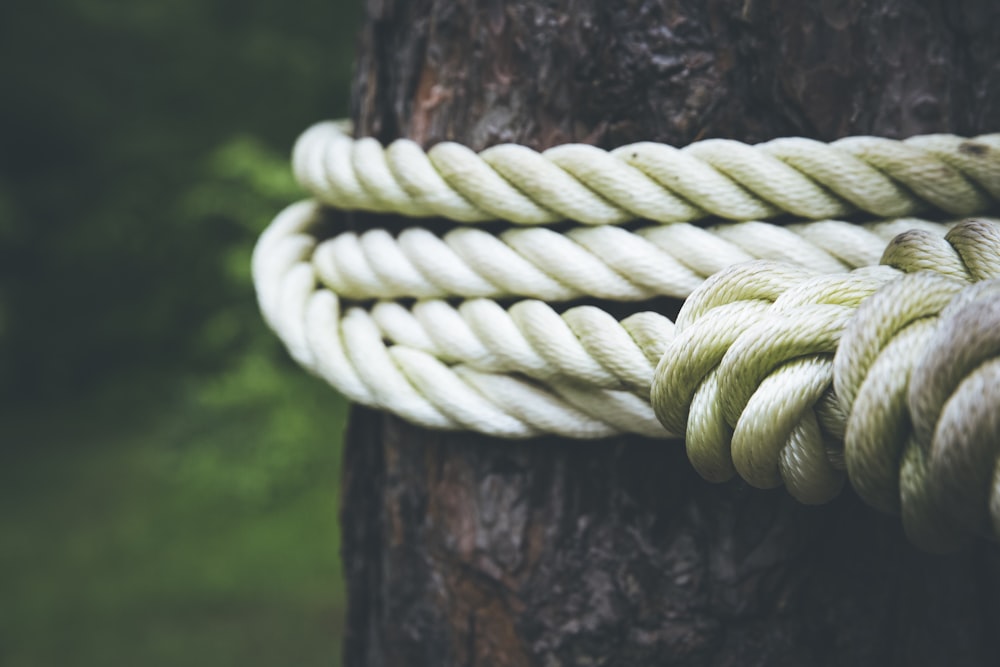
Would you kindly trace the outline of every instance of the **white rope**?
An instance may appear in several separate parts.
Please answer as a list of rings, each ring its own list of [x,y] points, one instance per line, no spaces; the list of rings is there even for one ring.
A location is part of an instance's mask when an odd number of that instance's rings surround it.
[[[412,217],[441,216],[469,224],[498,219],[525,225],[543,225],[566,219],[586,224],[618,224],[637,218],[663,223],[686,222],[712,215],[731,220],[769,219],[783,212],[807,219],[837,218],[859,211],[881,217],[901,217],[936,209],[957,217],[981,213],[1000,196],[1000,133],[965,139],[948,135],[930,135],[899,141],[870,137],[851,137],[828,144],[801,138],[784,138],[753,146],[729,140],[704,140],[680,149],[647,141],[607,152],[588,145],[566,144],[538,153],[524,146],[500,144],[478,154],[452,141],[438,144],[426,153],[412,141],[401,139],[384,148],[373,139],[351,140],[349,123],[327,122],[311,127],[297,143],[292,162],[299,181],[322,202],[339,208],[403,214]]]
[[[640,343],[655,353],[658,347],[645,341],[668,341],[673,325],[669,320],[653,313],[639,313],[620,324],[598,309],[577,308],[560,316],[538,301],[521,321],[530,339],[541,340],[537,327],[532,331],[532,315],[566,323],[566,328],[586,328],[577,348],[568,353],[540,344],[541,350],[530,344],[511,316],[491,301],[468,302],[465,318],[442,301],[422,303],[414,315],[395,304],[381,303],[371,312],[357,306],[342,311],[339,296],[319,287],[309,258],[317,240],[307,233],[322,211],[312,202],[301,202],[284,211],[263,234],[253,256],[253,273],[262,312],[300,364],[326,379],[351,400],[390,410],[426,428],[474,430],[501,437],[519,438],[551,433],[574,438],[595,438],[628,431],[652,437],[666,437],[646,400],[607,379],[610,373],[634,384],[638,374],[650,376],[655,359],[642,358]],[[622,342],[634,336],[635,342],[600,365],[600,351],[596,357],[585,353],[607,338]],[[445,327],[420,328],[418,317],[444,313],[463,326],[451,332]],[[605,386],[576,385],[575,377],[603,377]],[[452,341],[458,345],[439,358],[431,354]],[[386,345],[395,338],[408,344]],[[527,370],[524,378],[509,374]],[[460,359],[471,363],[448,365]]]
[[[639,312],[620,321],[594,306],[570,308],[560,315],[550,306],[538,300],[521,300],[506,308],[487,298],[465,300],[457,307],[442,299],[423,299],[408,307],[392,301],[377,301],[369,307],[354,305],[343,311],[340,297],[320,284],[312,257],[320,242],[310,234],[323,217],[323,209],[306,201],[287,209],[263,235],[254,255],[254,275],[263,312],[300,363],[318,373],[353,400],[395,412],[418,424],[439,429],[470,429],[504,437],[531,437],[547,431],[575,438],[602,437],[622,431],[654,437],[685,433],[684,420],[661,418],[667,429],[661,427],[648,403],[655,365],[674,340],[673,323],[652,312]],[[735,310],[706,326],[709,333],[695,339],[706,345],[716,333],[735,335],[752,321],[752,311]],[[807,269],[788,269],[767,284],[752,264],[741,264],[753,289],[777,292]],[[705,359],[711,356],[684,348],[672,354],[678,359]],[[923,226],[940,237],[946,226],[923,222]],[[688,303],[687,314],[711,303],[701,300]],[[818,224],[836,230],[840,225],[823,222],[803,225],[802,230]],[[904,223],[880,223],[887,232]],[[502,385],[502,395],[483,390]],[[698,442],[688,429],[689,445]]]
[[[824,502],[838,494],[847,473],[862,497],[881,509],[901,512],[910,538],[927,549],[949,549],[971,532],[1000,532],[1000,283],[1000,220],[946,222],[949,217],[984,213],[1000,201],[1000,133],[969,139],[939,134],[897,141],[858,136],[828,144],[802,139],[780,139],[755,146],[720,140],[703,141],[681,149],[645,142],[606,152],[591,146],[565,145],[540,153],[521,146],[496,146],[478,154],[454,143],[439,144],[426,153],[405,139],[384,148],[373,139],[350,140],[348,124],[326,123],[311,128],[297,144],[293,160],[299,181],[318,198],[286,208],[262,235],[253,256],[253,275],[262,312],[297,361],[355,401],[392,412],[427,428],[475,431],[508,439],[550,434],[586,440],[630,432],[656,438],[683,436],[692,464],[707,479],[721,481],[738,474],[753,486],[784,486],[803,502]],[[346,216],[325,207],[481,222],[500,219],[516,224],[491,233],[477,226],[350,229]],[[640,302],[663,297],[686,299],[675,324]],[[598,307],[572,303],[586,298],[638,303],[620,320]],[[729,220],[697,226],[692,221],[713,216]],[[924,211],[943,222],[907,216]],[[889,218],[864,222],[859,213]],[[786,224],[762,221],[784,215]]]
[[[826,502],[838,493],[847,472],[855,488],[871,505],[901,514],[909,538],[928,550],[951,550],[973,532],[1000,532],[1000,387],[1000,301],[1000,224],[973,220],[954,227],[945,238],[913,230],[893,239],[880,266],[860,268],[847,274],[825,275],[785,264],[756,262],[734,266],[709,279],[689,297],[677,318],[676,332],[656,367],[650,400],[667,430],[684,430],[689,458],[703,476],[720,482],[737,474],[754,486],[768,488],[783,484],[801,502]]]
[[[856,210],[907,213],[934,205],[951,212],[979,210],[1000,192],[1000,134],[968,140],[938,134],[900,142],[854,137],[829,145],[802,139],[780,139],[753,147],[715,139],[680,149],[645,142],[606,152],[586,145],[565,145],[539,154],[523,146],[498,146],[478,154],[456,144],[440,144],[427,153],[404,139],[384,148],[372,139],[350,140],[346,123],[322,123],[308,130],[297,144],[293,159],[298,179],[329,206],[479,221],[500,217],[517,223],[542,224],[570,217],[586,224],[559,231],[544,227],[512,227],[494,235],[477,227],[459,226],[438,234],[425,228],[346,230],[328,217],[319,203],[298,203],[282,214],[262,237],[254,256],[254,277],[264,315],[300,363],[326,378],[352,400],[390,410],[426,427],[475,430],[506,437],[529,437],[546,431],[574,437],[599,437],[621,431],[666,436],[648,404],[654,366],[673,338],[673,324],[659,315],[642,312],[619,321],[595,307],[572,308],[561,314],[546,304],[588,298],[636,302],[656,297],[685,298],[707,278],[731,266],[756,259],[783,261],[830,274],[876,263],[888,241],[902,231],[917,228],[942,236],[948,225],[910,217],[855,225],[841,220],[818,220],[781,226],[748,219],[791,211],[808,217]],[[711,213],[743,220],[700,228],[685,221]],[[598,223],[621,223],[637,216],[674,222],[629,228]],[[719,327],[742,327],[745,313],[735,313],[736,321]],[[395,302],[399,299],[417,299],[411,307]]]
[[[381,227],[360,232],[343,231],[318,242],[312,261],[321,282],[342,297],[355,300],[414,298],[506,298],[517,296],[555,302],[587,297],[630,302],[660,296],[684,298],[710,275],[736,263],[757,259],[802,263],[830,273],[876,263],[889,240],[905,229],[919,228],[944,233],[941,224],[912,218],[859,225],[833,220],[783,227],[760,222],[734,223],[703,228],[685,223],[643,226],[634,231],[615,226],[575,227],[562,233],[545,228],[512,228],[495,235],[478,228],[456,227],[441,236],[425,228],[409,227],[395,235]]]

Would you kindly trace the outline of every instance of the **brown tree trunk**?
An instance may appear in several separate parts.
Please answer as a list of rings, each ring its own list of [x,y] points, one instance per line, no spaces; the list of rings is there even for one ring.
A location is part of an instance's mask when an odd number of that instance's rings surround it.
[[[354,409],[347,440],[343,530],[349,602],[345,664],[349,667],[487,665],[1000,665],[1000,555],[992,543],[949,557],[923,555],[904,541],[897,518],[878,515],[847,490],[838,501],[821,508],[799,506],[783,491],[761,492],[736,482],[715,486],[696,477],[678,443],[625,438],[588,444],[551,438],[520,442],[424,431],[384,414]],[[477,149],[508,140],[542,148],[573,140],[610,147],[639,139],[681,144],[712,136],[755,141],[797,134],[829,141],[852,133],[900,137],[943,130],[972,135],[1000,126],[1000,2],[983,0],[369,0],[354,89],[357,132],[389,140],[404,135],[426,145],[450,138]]]

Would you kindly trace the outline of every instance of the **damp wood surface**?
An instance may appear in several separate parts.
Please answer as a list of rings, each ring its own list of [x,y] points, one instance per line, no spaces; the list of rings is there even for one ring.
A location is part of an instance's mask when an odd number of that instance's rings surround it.
[[[849,492],[822,508],[797,505],[783,490],[758,491],[736,481],[716,486],[698,478],[686,460],[682,443],[623,437],[591,443],[548,438],[521,442],[426,431],[377,411],[354,407],[347,436],[342,520],[344,565],[349,597],[344,662],[347,667],[641,665],[1000,665],[1000,550],[988,542],[947,557],[922,554],[905,541],[897,517],[880,515]],[[607,148],[648,139],[679,145],[714,136],[755,142],[792,134],[825,140],[864,134],[898,138],[937,131],[971,135],[1000,129],[1000,3],[990,0],[921,1],[899,0],[621,0],[368,0],[352,94],[356,132],[388,141],[405,136],[426,146],[449,139],[479,149],[507,141],[540,149],[574,140]]]

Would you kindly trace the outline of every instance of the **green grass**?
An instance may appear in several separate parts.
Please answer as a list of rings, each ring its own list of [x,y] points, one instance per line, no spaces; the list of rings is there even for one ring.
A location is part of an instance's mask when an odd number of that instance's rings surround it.
[[[147,391],[139,381],[70,405],[27,408],[0,414],[5,462],[0,469],[0,568],[4,582],[0,591],[0,664],[8,667],[116,665],[338,665],[344,590],[339,564],[338,515],[340,437],[345,407],[333,391],[276,357],[256,357],[218,378],[186,383],[172,391]]]

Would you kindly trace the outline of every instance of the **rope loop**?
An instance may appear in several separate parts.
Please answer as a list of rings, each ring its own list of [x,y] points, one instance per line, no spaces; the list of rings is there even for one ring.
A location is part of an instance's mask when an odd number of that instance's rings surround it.
[[[296,361],[354,401],[391,411],[423,427],[522,439],[547,434],[590,440],[629,432],[658,439],[683,437],[691,463],[705,478],[719,482],[738,476],[757,488],[784,486],[800,502],[826,503],[849,481],[863,499],[883,511],[900,513],[909,538],[928,550],[948,551],[978,533],[1000,537],[1000,219],[952,219],[995,212],[1000,202],[1000,133],[971,138],[932,134],[899,141],[857,136],[828,143],[788,137],[753,146],[715,138],[680,148],[645,141],[608,151],[573,143],[538,152],[524,146],[500,145],[478,152],[448,141],[426,151],[405,138],[384,146],[372,138],[352,139],[349,122],[314,125],[295,145],[294,174],[315,199],[290,205],[261,236],[253,255],[253,276],[262,313]],[[432,227],[360,226],[344,210],[449,219]],[[646,308],[665,299],[685,299],[675,322]],[[609,310],[601,308],[601,300],[634,303]]]

